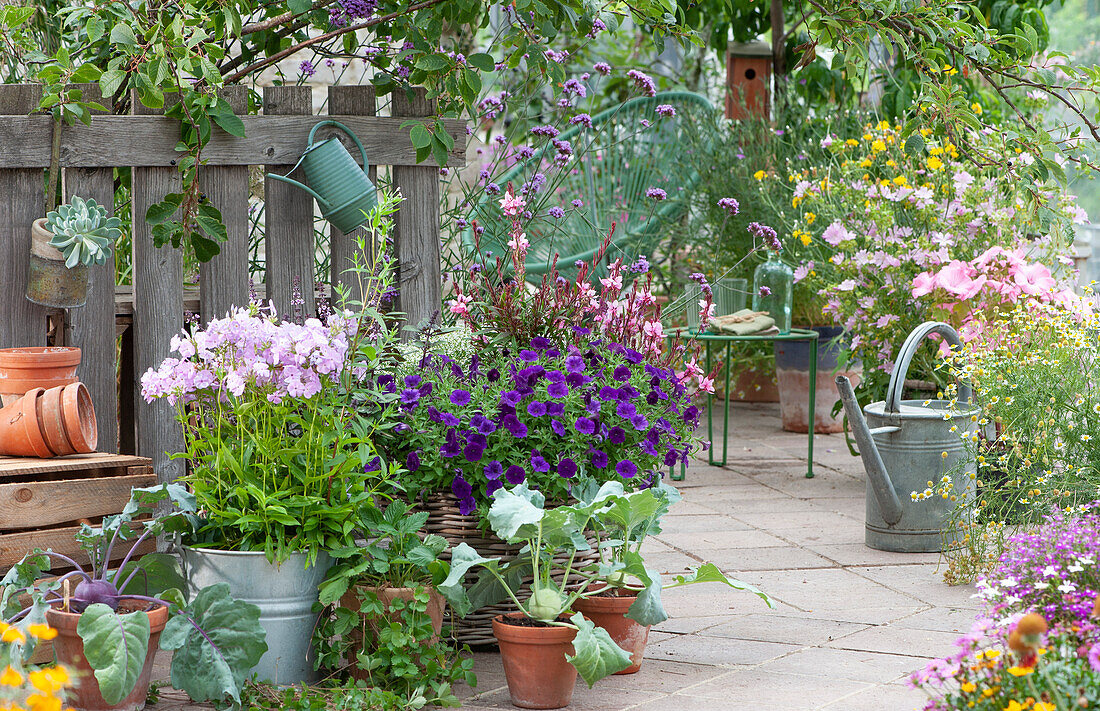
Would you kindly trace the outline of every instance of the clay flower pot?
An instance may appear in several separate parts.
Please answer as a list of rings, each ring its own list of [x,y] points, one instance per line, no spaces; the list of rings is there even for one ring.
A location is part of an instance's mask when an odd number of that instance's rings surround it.
[[[402,588],[359,586],[343,595],[340,602],[341,607],[358,612],[360,605],[358,593],[369,591],[375,593],[389,612],[387,616],[392,620],[401,622],[401,613],[391,609],[393,600],[412,601],[416,588]],[[347,658],[350,673],[353,678],[370,681],[369,672],[358,668],[356,664],[358,652],[364,648],[367,626],[377,633],[377,622],[372,618],[362,614],[359,628],[353,630],[350,634],[352,644],[348,651]],[[428,614],[435,635],[426,642],[431,645],[437,643],[442,629],[443,615],[446,602],[443,596],[433,588],[429,588]]]
[[[626,617],[626,613],[637,598],[633,591],[619,589],[614,596],[592,596],[579,599],[573,604],[573,608],[596,625],[606,630],[611,638],[617,645],[631,654],[632,665],[614,674],[622,675],[636,673],[640,668],[650,628]]]
[[[95,452],[98,438],[97,422],[90,394],[83,383],[77,382],[61,387],[61,410],[66,436],[73,449],[79,453],[90,453]]]
[[[54,456],[46,441],[44,434],[39,424],[38,404],[43,392],[41,388],[30,389],[26,394],[0,410],[0,455],[23,457],[33,457],[46,458]]]
[[[553,709],[565,707],[571,702],[577,676],[576,668],[567,662],[566,656],[574,653],[572,642],[577,631],[569,627],[509,624],[510,621],[528,621],[522,612],[514,612],[492,618],[493,633],[498,643],[512,703],[517,707],[536,709]]]
[[[146,660],[133,690],[122,702],[113,706],[106,703],[101,695],[98,682],[84,654],[83,641],[77,633],[77,627],[81,614],[60,611],[51,606],[46,612],[47,623],[59,633],[53,642],[58,662],[70,668],[76,685],[70,690],[72,695],[71,706],[78,711],[141,711],[145,706],[156,652],[159,646],[159,638],[168,620],[168,607],[163,605],[158,605],[144,613],[149,616],[150,634]],[[146,602],[123,600],[119,606],[119,612],[134,612],[144,609]]]
[[[89,267],[81,263],[71,268],[66,266],[64,257],[61,252],[50,244],[53,236],[46,226],[46,218],[40,218],[32,223],[32,239],[29,257],[26,298],[34,303],[55,308],[75,308],[86,304],[90,275]]]
[[[48,389],[77,382],[76,371],[81,359],[81,352],[79,348],[71,347],[23,347],[17,348],[0,349],[0,401],[4,405],[10,404],[34,387]]]

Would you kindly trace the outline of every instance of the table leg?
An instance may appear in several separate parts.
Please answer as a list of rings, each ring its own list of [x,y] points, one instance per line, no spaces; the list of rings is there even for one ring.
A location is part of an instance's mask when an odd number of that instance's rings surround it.
[[[722,436],[723,442],[722,458],[720,466],[726,466],[728,459],[728,436],[729,432],[728,428],[729,420],[731,376],[732,345],[732,341],[727,341],[725,348],[725,376],[724,380],[725,384],[724,412]]]
[[[808,428],[808,466],[806,478],[813,478],[814,435],[816,415],[816,391],[818,352],[818,338],[811,339],[809,370],[809,405]]]

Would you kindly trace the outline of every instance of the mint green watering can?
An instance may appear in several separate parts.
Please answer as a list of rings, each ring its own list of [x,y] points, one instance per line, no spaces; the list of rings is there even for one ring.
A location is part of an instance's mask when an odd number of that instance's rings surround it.
[[[346,235],[366,221],[368,212],[377,205],[376,188],[367,175],[368,161],[365,149],[355,134],[344,125],[334,120],[323,120],[314,125],[309,134],[307,148],[290,173],[294,172],[299,166],[303,169],[306,185],[286,176],[272,173],[266,174],[271,178],[285,182],[303,189],[316,199],[325,218]],[[362,169],[357,165],[351,155],[337,138],[331,137],[320,142],[315,142],[315,133],[324,126],[332,126],[341,130],[351,138],[362,155]]]

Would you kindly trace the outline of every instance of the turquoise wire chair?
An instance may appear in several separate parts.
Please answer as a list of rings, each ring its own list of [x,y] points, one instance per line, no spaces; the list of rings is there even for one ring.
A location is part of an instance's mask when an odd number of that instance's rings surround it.
[[[553,164],[558,151],[552,141],[526,161],[514,165],[496,181],[503,191],[510,182],[518,194],[526,189],[528,206],[536,215],[524,225],[530,247],[525,260],[526,280],[539,283],[555,263],[562,277],[575,279],[577,261],[592,262],[614,222],[616,231],[592,279],[606,275],[606,266],[620,257],[626,265],[643,256],[651,256],[664,231],[661,227],[682,218],[688,207],[688,196],[701,177],[695,169],[678,169],[674,166],[700,164],[680,154],[695,143],[684,138],[703,121],[713,121],[715,108],[706,97],[688,92],[662,92],[653,97],[635,98],[593,117],[591,128],[580,124],[558,135],[558,141],[568,141],[580,158],[572,157],[561,171]],[[498,208],[500,196],[486,194],[474,208],[472,217],[485,230],[477,241],[470,226],[462,234],[462,244],[467,257],[490,268],[509,251],[507,243],[511,225]],[[660,202],[645,195],[649,188],[664,189],[668,198]],[[676,116],[663,117],[656,114],[657,105],[672,105]],[[548,177],[539,191],[531,194],[531,187],[539,182],[538,173]],[[554,207],[562,207],[566,216],[556,219],[547,212]],[[511,263],[505,263],[505,275],[512,271]],[[580,200],[584,205],[574,209],[573,200]],[[643,119],[651,124],[643,128]]]

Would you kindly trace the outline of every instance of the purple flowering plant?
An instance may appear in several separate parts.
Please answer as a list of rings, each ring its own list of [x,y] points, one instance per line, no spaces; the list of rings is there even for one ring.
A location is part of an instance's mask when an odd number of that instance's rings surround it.
[[[320,551],[347,547],[354,543],[350,526],[397,467],[380,459],[374,442],[389,427],[396,405],[365,376],[387,366],[383,355],[396,330],[377,309],[393,280],[391,263],[382,253],[400,197],[384,194],[368,220],[375,239],[361,238],[351,269],[363,298],[357,301],[342,289],[335,312],[297,321],[278,318],[273,308],[255,302],[172,337],[170,356],[142,376],[142,394],[148,403],[163,399],[173,406],[184,436],[184,451],[174,456],[186,461],[189,470],[183,479],[204,515],[184,541],[206,547],[265,552],[270,560],[283,561],[293,552],[307,552],[311,563]]]
[[[1100,573],[1100,517],[1094,504],[1071,513],[1056,508],[1037,526],[1010,535],[1007,547],[987,576],[978,582],[978,595],[986,604],[969,633],[956,641],[956,653],[934,661],[910,677],[910,684],[929,693],[928,711],[975,709],[982,711],[1091,708],[1100,701]]]
[[[396,396],[402,419],[399,436],[389,441],[386,455],[409,470],[400,479],[407,492],[451,492],[458,499],[462,513],[484,512],[497,489],[525,483],[551,501],[565,502],[577,480],[620,481],[632,489],[648,487],[659,481],[663,470],[688,458],[697,444],[692,434],[701,415],[684,378],[673,369],[646,362],[641,352],[613,342],[593,341],[584,346],[559,347],[547,338],[537,337],[519,349],[485,350],[464,363],[426,350],[415,374],[383,382],[386,391]]]

